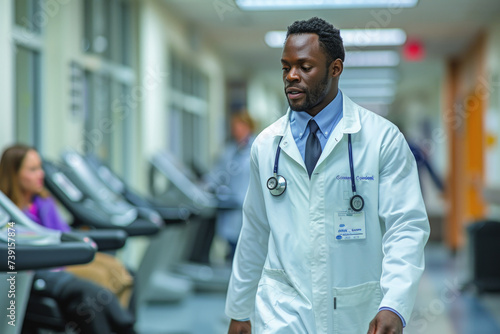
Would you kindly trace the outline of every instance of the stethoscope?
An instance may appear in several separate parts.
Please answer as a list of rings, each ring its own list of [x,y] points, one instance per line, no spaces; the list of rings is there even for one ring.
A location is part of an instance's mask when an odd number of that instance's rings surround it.
[[[281,150],[280,144],[283,137],[281,137],[278,144],[276,152],[275,161],[273,171],[273,175],[267,181],[267,187],[273,196],[278,196],[282,195],[285,191],[287,186],[287,182],[285,178],[278,174],[279,157]],[[350,206],[352,210],[358,212],[362,210],[364,206],[364,200],[361,195],[358,195],[356,191],[356,187],[354,175],[353,158],[352,151],[351,134],[348,134],[348,148],[350,169],[351,179],[351,183],[353,195],[350,200]]]

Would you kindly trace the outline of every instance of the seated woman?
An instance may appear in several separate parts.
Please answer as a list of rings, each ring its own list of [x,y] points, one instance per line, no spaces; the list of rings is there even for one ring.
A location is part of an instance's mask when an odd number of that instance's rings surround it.
[[[32,293],[54,298],[58,303],[68,322],[68,326],[79,333],[135,333],[134,328],[135,319],[129,312],[122,308],[116,296],[109,290],[86,279],[82,279],[65,270],[40,270],[35,273]],[[35,222],[48,228],[55,229],[65,232],[71,229],[59,216],[55,203],[44,188],[44,174],[41,164],[41,160],[35,149],[24,145],[14,145],[4,151],[0,161],[0,189],[7,196]]]

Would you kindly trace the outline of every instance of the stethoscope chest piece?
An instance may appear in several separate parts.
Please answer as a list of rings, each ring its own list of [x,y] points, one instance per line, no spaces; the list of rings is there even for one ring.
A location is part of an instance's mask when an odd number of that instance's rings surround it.
[[[364,202],[363,198],[359,195],[355,195],[351,198],[350,203],[350,205],[352,210],[358,212],[362,210],[364,206]]]
[[[287,183],[286,180],[283,176],[279,175],[275,175],[270,177],[267,181],[267,187],[272,195],[275,196],[279,196],[285,192]]]

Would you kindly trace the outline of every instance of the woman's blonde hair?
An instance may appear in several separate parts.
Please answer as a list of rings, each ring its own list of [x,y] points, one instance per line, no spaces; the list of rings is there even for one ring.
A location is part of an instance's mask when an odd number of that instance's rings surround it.
[[[23,198],[19,180],[19,172],[23,162],[27,154],[30,150],[36,151],[34,148],[23,144],[17,144],[8,148],[4,151],[0,160],[0,190],[8,197],[19,207],[22,205]],[[49,193],[45,190],[43,190],[39,195],[43,197],[47,197]]]
[[[257,126],[255,121],[254,120],[250,115],[246,109],[242,109],[242,110],[235,112],[231,114],[231,119],[234,120],[239,121],[247,125],[251,132],[255,132]]]

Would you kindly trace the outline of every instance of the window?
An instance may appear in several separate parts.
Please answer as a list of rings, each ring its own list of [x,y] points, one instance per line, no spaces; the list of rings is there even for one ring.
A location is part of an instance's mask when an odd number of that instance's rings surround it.
[[[131,66],[131,19],[131,5],[129,1],[121,0],[86,0],[84,3],[85,27],[84,31],[85,35],[83,46],[85,52],[97,54],[115,63],[127,66]]]
[[[185,165],[190,167],[195,170],[206,165],[208,161],[208,156],[207,152],[208,148],[206,139],[208,136],[207,122],[208,96],[208,78],[200,71],[186,62],[176,55],[172,55],[171,64],[172,81],[170,85],[172,98],[172,102],[169,108],[170,112],[169,122],[170,138],[170,148],[171,152],[182,160]]]
[[[15,17],[15,25],[31,31],[37,33],[41,33],[41,28],[46,22],[47,18],[46,14],[42,11],[41,4],[41,0],[14,0],[15,6],[14,5]]]
[[[22,47],[17,47],[15,75],[16,80],[15,87],[16,132],[16,141],[35,146],[39,150],[41,142],[40,109],[40,97],[39,93],[40,81],[40,57],[38,52]]]
[[[42,11],[39,0],[17,0],[12,2],[14,3],[14,26],[12,30],[12,36],[16,47],[15,52],[15,131],[16,141],[31,145],[41,150],[42,127],[41,120],[41,77],[42,37],[41,39],[42,28],[46,23],[47,18],[45,13]]]
[[[109,163],[110,161],[111,142],[110,135],[112,128],[112,124],[110,108],[110,100],[111,96],[110,85],[110,78],[105,74],[86,71],[85,80],[86,93],[85,114],[85,144],[83,148],[86,153],[94,153],[104,159]]]
[[[85,0],[84,5],[84,35],[83,52],[102,59],[102,65],[97,69],[87,69],[85,76],[85,138],[84,152],[93,152],[106,162],[113,169],[122,176],[129,176],[131,172],[128,168],[131,162],[133,150],[131,148],[136,134],[133,122],[137,108],[137,103],[129,103],[132,88],[135,83],[135,74],[131,65],[133,61],[132,29],[133,25],[131,12],[132,6],[129,0]]]

